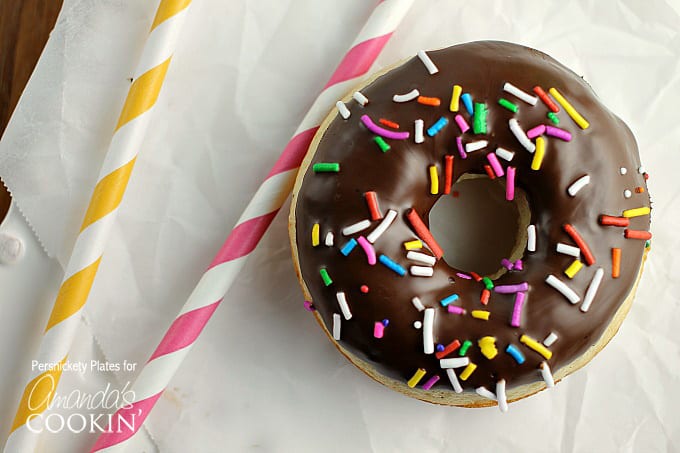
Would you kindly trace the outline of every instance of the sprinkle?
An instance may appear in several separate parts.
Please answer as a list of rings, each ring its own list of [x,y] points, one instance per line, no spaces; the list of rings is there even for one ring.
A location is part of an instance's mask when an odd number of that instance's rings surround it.
[[[361,285],[360,290],[362,293],[367,294],[369,291],[369,287],[366,285]]]
[[[604,270],[600,266],[596,271],[586,291],[583,302],[580,309],[584,313],[588,311],[590,306],[596,295],[604,275]]]
[[[454,85],[452,89],[452,94],[449,108],[451,112],[457,112],[459,109],[459,101],[462,90],[462,87],[459,85]]]
[[[432,267],[422,266],[411,266],[409,270],[410,270],[411,275],[415,276],[426,277],[432,277],[434,272]]]
[[[464,149],[462,141],[462,137],[456,137],[456,141],[458,152],[462,159],[466,159],[467,157],[467,155]]]
[[[481,282],[483,278],[476,273],[472,271],[470,271],[470,274],[476,282]]]
[[[550,88],[549,92],[555,99],[564,109],[567,113],[581,129],[587,129],[589,125],[588,121],[576,111],[574,107],[554,88]]]
[[[431,389],[434,385],[434,384],[440,380],[440,376],[438,375],[434,375],[424,384],[423,384],[422,388],[423,390],[427,390]]]
[[[395,129],[399,129],[400,127],[398,123],[388,120],[384,118],[380,118],[379,121],[379,123],[391,128]]]
[[[454,293],[440,300],[440,304],[444,307],[445,307],[459,299],[459,295],[455,293]]]
[[[485,163],[484,168],[489,178],[492,180],[496,177],[490,165],[486,164]]]
[[[536,250],[536,226],[532,224],[527,227],[527,237],[528,235],[527,244],[527,250],[530,252],[535,252]]]
[[[579,258],[580,256],[580,249],[577,247],[562,243],[557,243],[556,248],[557,253],[575,257],[575,258]]]
[[[438,68],[436,66],[424,50],[419,50],[417,54],[417,55],[422,62],[424,64],[430,75],[432,75],[438,72]]]
[[[430,185],[430,194],[431,194],[435,195],[439,193],[439,183],[438,170],[436,165],[432,165],[429,167]]]
[[[446,373],[454,390],[454,392],[458,393],[462,393],[463,389],[459,382],[455,373],[454,369],[446,369]]]
[[[406,211],[407,219],[416,233],[421,239],[430,249],[434,254],[437,259],[441,258],[443,255],[443,251],[432,235],[431,233],[424,223],[415,209],[411,208]]]
[[[488,145],[488,141],[486,140],[478,140],[480,141],[471,142],[466,144],[465,147],[466,152],[468,153],[472,152],[477,151],[484,148]]]
[[[531,349],[540,354],[548,361],[552,356],[552,352],[541,344],[532,338],[525,334],[520,337],[520,342],[524,344]]]
[[[595,263],[595,259],[590,249],[587,244],[577,231],[572,225],[567,223],[563,225],[563,228],[568,235],[572,238],[583,254],[584,260],[588,266],[589,266]]]
[[[435,308],[428,308],[424,310],[423,323],[423,349],[425,354],[430,354],[434,353],[434,335],[433,331],[434,327]]]
[[[468,350],[472,345],[472,342],[469,340],[465,340],[459,351],[459,356],[465,356]]]
[[[586,174],[578,179],[569,186],[567,190],[568,194],[573,197],[584,187],[589,184],[590,180],[590,176]]]
[[[505,379],[500,379],[496,385],[496,397],[498,402],[498,406],[501,412],[504,413],[508,411],[508,406],[505,388],[506,383]]]
[[[369,103],[369,102],[368,98],[359,91],[355,91],[353,95],[354,100],[360,104],[360,105],[364,106]]]
[[[408,241],[403,243],[405,249],[410,251],[411,250],[418,250],[423,248],[423,244],[421,240],[417,239],[417,240]]]
[[[645,173],[645,169],[642,165],[638,167],[638,172],[639,174],[643,174]]]
[[[514,157],[514,152],[508,150],[504,148],[498,147],[497,147],[495,151],[496,155],[501,158],[507,161],[511,161]]]
[[[325,240],[325,242],[324,242],[326,246],[331,247],[334,245],[334,233],[329,231],[326,235]]]
[[[337,292],[336,294],[336,298],[340,307],[341,311],[343,315],[346,320],[350,320],[352,318],[352,314],[349,308],[345,293],[343,292]]]
[[[434,106],[438,106],[441,104],[441,100],[439,98],[435,97],[430,97],[420,96],[417,98],[417,102],[424,105]]]
[[[507,173],[506,180],[507,178],[506,189],[506,201],[510,201],[514,200],[515,188],[515,184],[516,168],[511,166],[507,167]]]
[[[457,114],[454,119],[460,130],[462,134],[466,132],[471,128],[461,114]]]
[[[390,209],[387,213],[384,218],[380,223],[367,237],[368,242],[375,243],[378,238],[389,228],[397,216],[397,211]]]
[[[339,314],[335,313],[333,315],[333,327],[332,325],[333,336],[334,340],[340,340],[341,328],[341,318]]]
[[[407,383],[408,387],[413,388],[420,382],[425,375],[426,374],[426,370],[421,368],[418,368],[414,375],[409,379]]]
[[[508,270],[512,270],[514,268],[514,264],[509,260],[507,258],[503,258],[501,261],[501,265]]]
[[[461,307],[453,305],[448,305],[447,309],[448,313],[459,315],[464,315],[466,314],[466,310]]]
[[[442,128],[446,126],[449,122],[447,118],[443,117],[442,117],[430,127],[428,128],[427,133],[430,137],[434,136],[441,131]]]
[[[551,371],[547,363],[545,361],[541,363],[540,368],[542,377],[546,384],[547,389],[548,388],[553,388],[555,385],[554,379],[552,375]]]
[[[336,107],[339,113],[342,117],[343,119],[347,119],[350,117],[351,113],[349,109],[347,107],[344,102],[340,101],[336,101]]]
[[[545,139],[542,137],[537,137],[536,142],[536,147],[534,156],[532,160],[531,167],[532,170],[539,170],[542,164],[544,158],[545,152]]]
[[[453,175],[453,171],[454,155],[445,155],[445,181],[443,194],[450,194],[451,190]]]
[[[533,139],[544,134],[546,131],[546,126],[542,124],[540,124],[530,129],[526,132],[526,134],[529,139]]]
[[[636,187],[635,188],[635,193],[644,193],[645,191],[644,187],[638,186]]]
[[[378,146],[383,153],[385,153],[391,149],[390,145],[381,137],[379,136],[375,136],[374,138],[373,136],[373,140]]]
[[[633,239],[648,240],[652,238],[652,236],[651,232],[650,232],[639,230],[624,229],[624,237],[626,238]]]
[[[454,352],[460,347],[460,343],[459,340],[455,339],[440,351],[435,353],[435,355],[437,359],[441,359]]]
[[[575,259],[564,271],[564,273],[568,278],[573,279],[574,276],[582,269],[583,265],[583,264],[579,259]]]
[[[627,168],[625,167],[620,167],[619,171],[621,175],[623,175],[627,174]]]
[[[571,133],[563,129],[548,125],[545,128],[546,135],[557,138],[564,141],[571,141],[572,137]]]
[[[321,268],[320,270],[320,274],[325,286],[330,286],[333,282],[328,273],[326,268]]]
[[[478,395],[484,398],[487,398],[491,400],[496,401],[496,395],[492,394],[494,393],[492,392],[482,385],[482,386],[476,388],[475,391]]]
[[[407,259],[421,263],[426,265],[433,266],[436,262],[436,258],[427,254],[415,251],[409,251],[407,254]]]
[[[517,292],[515,296],[515,301],[510,325],[513,327],[520,327],[522,310],[526,296],[526,293],[522,292]]]
[[[320,225],[317,223],[315,223],[312,228],[311,235],[312,246],[314,247],[318,246],[320,242],[319,235]]]
[[[618,217],[606,215],[600,215],[598,219],[599,224],[603,226],[608,226],[625,227],[629,226],[630,222],[628,218],[622,217]]]
[[[343,236],[349,236],[356,233],[364,230],[370,227],[371,223],[368,219],[365,219],[360,221],[346,227],[342,231]]]
[[[402,132],[399,132],[388,130],[377,125],[372,121],[368,115],[362,115],[361,118],[362,123],[372,132],[376,134],[385,138],[397,140],[403,140],[409,138],[410,133],[406,131]]]
[[[552,114],[559,112],[559,107],[550,99],[545,91],[539,86],[534,86],[533,91],[550,110]]]
[[[416,119],[414,122],[414,139],[415,143],[419,144],[424,142],[424,137],[423,133],[424,125],[424,121],[421,119]]]
[[[417,98],[420,94],[418,90],[414,88],[414,89],[407,93],[403,94],[395,94],[393,97],[393,101],[396,102],[401,103],[408,102]]]
[[[516,114],[519,109],[517,105],[509,101],[504,98],[500,98],[498,101],[498,104],[510,111]]]
[[[524,270],[523,269],[523,262],[521,259],[517,259],[514,264],[514,266],[515,270],[520,271]]]
[[[418,297],[413,297],[411,301],[414,307],[420,312],[424,311],[425,309],[421,301]]]
[[[496,338],[492,336],[485,336],[478,340],[478,345],[482,353],[487,359],[491,360],[496,357],[498,353],[497,349],[495,345]]]
[[[494,289],[494,285],[491,279],[490,278],[485,276],[485,277],[482,278],[482,281],[485,286],[486,289],[490,290]]]
[[[490,314],[490,312],[486,310],[472,310],[471,312],[471,316],[476,319],[480,319],[483,320],[488,321]]]
[[[491,292],[487,289],[486,288],[482,290],[480,297],[480,301],[483,305],[487,305],[488,304]]]
[[[466,366],[466,367],[460,374],[460,376],[459,376],[461,380],[466,381],[469,377],[475,370],[477,367],[477,365],[471,362]]]
[[[536,147],[534,143],[528,138],[516,119],[514,118],[509,120],[509,126],[511,131],[523,147],[531,153],[535,151]]]
[[[305,310],[311,312],[315,311],[315,309],[311,301],[304,301],[304,306]]]
[[[543,343],[546,347],[550,347],[558,338],[558,336],[553,332],[551,332],[543,341]]]
[[[340,171],[340,164],[338,163],[317,163],[313,164],[313,171],[314,173],[318,173],[331,172],[336,173]]]
[[[545,282],[552,287],[562,294],[570,303],[575,304],[580,301],[580,297],[568,286],[563,282],[553,275],[550,274],[546,277]]]
[[[458,357],[456,358],[440,359],[440,367],[445,369],[450,368],[459,368],[467,366],[470,362],[468,357]]]
[[[461,95],[461,99],[467,112],[469,115],[473,115],[474,112],[472,98],[470,94],[469,93],[465,93]]]
[[[520,89],[508,82],[506,82],[503,87],[503,90],[513,95],[523,101],[533,106],[537,103],[538,99],[534,96],[532,96],[524,91]]]
[[[507,353],[520,365],[524,363],[525,359],[525,358],[521,351],[516,347],[512,344],[509,344],[506,348],[506,353]]]
[[[473,279],[472,278],[472,277],[466,274],[459,272],[457,272],[456,275],[457,276],[464,279],[469,280]]]
[[[416,321],[413,323],[413,327],[417,329],[421,329],[422,327],[422,322],[420,321]]]
[[[380,263],[396,273],[400,276],[404,276],[406,274],[406,270],[400,265],[391,259],[387,255],[381,254],[379,258]]]
[[[351,252],[357,245],[357,241],[353,238],[351,238],[340,250],[341,254],[345,255],[343,256],[348,256]]]
[[[622,212],[622,216],[626,218],[630,218],[647,215],[650,214],[651,210],[650,207],[639,207],[637,208],[629,209],[625,210]]]
[[[486,119],[487,115],[487,108],[485,104],[476,102],[474,104],[473,129],[474,134],[487,134],[487,123]]]
[[[488,153],[486,156],[496,176],[501,177],[505,175],[503,168],[500,163],[495,153]]]
[[[369,241],[365,237],[361,236],[357,240],[358,244],[360,245],[367,257],[367,261],[369,265],[376,265],[376,254],[375,250]]]
[[[371,218],[374,222],[376,220],[380,220],[382,217],[377,199],[377,195],[375,191],[369,191],[364,193],[364,197],[365,197]]]
[[[501,294],[511,294],[521,292],[525,292],[529,290],[529,286],[527,282],[521,282],[523,283],[508,285],[499,285],[494,288],[494,292]]]
[[[385,325],[381,322],[375,322],[374,325],[374,329],[373,333],[374,337],[379,339],[383,338]]]
[[[552,112],[548,112],[547,114],[547,118],[554,124],[557,125],[560,123],[560,119],[559,118],[556,114]]]
[[[621,256],[621,249],[619,248],[612,248],[612,278],[617,278],[620,276]]]

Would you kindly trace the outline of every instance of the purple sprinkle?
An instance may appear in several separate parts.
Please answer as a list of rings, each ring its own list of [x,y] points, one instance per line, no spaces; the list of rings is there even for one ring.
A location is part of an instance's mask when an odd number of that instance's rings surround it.
[[[308,311],[312,312],[316,310],[315,309],[312,303],[313,302],[308,301],[304,301],[304,308]]]
[[[448,305],[447,307],[447,311],[450,313],[461,315],[465,315],[466,313],[465,309],[464,309],[461,307],[453,305]]]
[[[513,310],[511,322],[511,326],[515,327],[519,327],[520,325],[521,314],[526,294],[527,293],[521,292],[517,292],[515,296],[515,302]]]
[[[427,381],[424,385],[423,383],[422,389],[427,390],[428,390],[440,379],[439,375],[435,375],[428,379]]]
[[[514,266],[514,265],[511,261],[506,258],[503,258],[501,261],[501,265],[507,269],[509,270],[513,270]]]
[[[571,141],[572,137],[571,133],[563,129],[548,125],[546,127],[545,125],[546,135],[558,138],[564,141]]]
[[[386,327],[389,325],[389,320],[387,319],[383,319],[382,322],[383,326]]]
[[[462,141],[462,137],[457,137],[456,140],[458,150],[460,155],[462,159],[466,159],[467,158],[467,154],[464,149]]]
[[[533,139],[545,133],[546,131],[546,126],[542,124],[538,125],[533,128],[529,129],[526,133],[526,134],[529,139]]]
[[[502,294],[509,294],[528,291],[529,287],[528,282],[522,282],[522,283],[511,285],[499,285],[494,287],[494,292]]]
[[[523,261],[520,259],[519,259],[515,261],[514,265],[514,269],[518,271],[522,271],[523,269]]]
[[[402,140],[409,138],[410,134],[409,132],[400,132],[392,131],[388,130],[376,125],[367,115],[362,115],[361,120],[363,123],[371,132],[389,139]]]
[[[472,278],[472,277],[468,275],[463,273],[457,272],[456,275],[457,276],[464,279],[469,280],[473,279]]]
[[[437,344],[436,346],[436,350],[439,352],[441,352],[445,349],[444,345],[440,344]]]

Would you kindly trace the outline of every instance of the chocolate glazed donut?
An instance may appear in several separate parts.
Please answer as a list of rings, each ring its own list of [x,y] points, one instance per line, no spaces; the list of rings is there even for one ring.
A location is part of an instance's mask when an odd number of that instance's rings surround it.
[[[511,43],[483,41],[459,45],[419,55],[373,78],[355,94],[348,95],[320,128],[298,176],[291,210],[290,233],[295,264],[305,293],[326,332],[349,359],[376,380],[410,396],[431,402],[472,407],[507,403],[539,391],[584,365],[613,337],[629,308],[649,244],[650,202],[635,140],[627,126],[600,103],[587,82],[546,54]],[[430,211],[441,197],[451,197],[451,184],[470,178],[488,178],[487,184],[499,184],[519,212],[509,224],[494,224],[494,234],[509,237],[515,246],[497,270],[479,276],[479,270],[452,268],[427,229]],[[476,254],[494,254],[494,240],[475,244]],[[421,240],[421,255],[408,254]],[[452,230],[445,233],[458,241],[467,241]]]

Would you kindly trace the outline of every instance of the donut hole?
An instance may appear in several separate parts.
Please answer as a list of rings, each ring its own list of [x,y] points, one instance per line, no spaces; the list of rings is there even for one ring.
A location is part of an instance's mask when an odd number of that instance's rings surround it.
[[[530,212],[525,192],[516,187],[515,198],[512,202],[505,199],[505,178],[491,180],[486,175],[463,174],[452,187],[452,192],[458,196],[441,196],[429,212],[429,226],[433,235],[444,251],[444,261],[456,271],[475,272],[495,279],[507,271],[500,261],[505,258],[513,262],[522,257],[527,237],[526,231],[530,221]]]

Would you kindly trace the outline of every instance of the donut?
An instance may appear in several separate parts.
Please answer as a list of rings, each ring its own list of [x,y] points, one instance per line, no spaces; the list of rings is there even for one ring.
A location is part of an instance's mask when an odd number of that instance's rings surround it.
[[[506,42],[480,41],[419,53],[378,74],[340,100],[318,130],[295,181],[288,231],[294,263],[308,307],[339,351],[373,379],[405,395],[433,403],[469,407],[498,406],[504,412],[510,403],[550,387],[591,360],[614,336],[630,308],[650,243],[650,200],[635,138],[624,122],[604,107],[584,79],[541,51]],[[433,229],[432,216],[441,204],[466,207],[454,217],[443,215],[443,228]],[[457,253],[443,243],[459,244]]]

